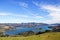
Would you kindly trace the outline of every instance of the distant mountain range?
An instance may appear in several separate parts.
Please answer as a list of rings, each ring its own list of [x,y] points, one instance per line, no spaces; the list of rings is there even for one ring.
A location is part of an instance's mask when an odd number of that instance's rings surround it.
[[[0,23],[0,27],[8,26],[15,27],[32,27],[45,25],[56,26],[60,26],[60,24],[58,23],[52,24],[40,23]]]
[[[0,23],[0,28],[3,27],[1,28],[9,29],[19,27],[30,27],[28,28],[38,26],[43,26],[47,25],[51,28],[60,29],[60,24],[58,23],[52,24],[40,23]]]
[[[0,27],[4,26],[2,27],[7,26],[18,27],[33,27],[38,26],[47,25],[49,24],[41,23],[0,23]]]

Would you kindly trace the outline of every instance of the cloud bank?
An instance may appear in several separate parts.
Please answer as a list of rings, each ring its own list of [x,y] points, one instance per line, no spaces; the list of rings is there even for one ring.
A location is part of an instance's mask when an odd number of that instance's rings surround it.
[[[49,14],[48,13],[47,17],[51,17],[51,19],[50,20],[46,20],[43,22],[48,23],[60,23],[60,5],[54,5],[46,4],[35,2],[33,0],[33,4],[35,4],[39,9],[46,10]]]
[[[60,6],[56,6],[50,5],[44,5],[40,8],[47,10],[48,14],[49,12],[48,17],[49,17],[53,18],[50,20],[46,20],[47,23],[59,23],[60,21]]]

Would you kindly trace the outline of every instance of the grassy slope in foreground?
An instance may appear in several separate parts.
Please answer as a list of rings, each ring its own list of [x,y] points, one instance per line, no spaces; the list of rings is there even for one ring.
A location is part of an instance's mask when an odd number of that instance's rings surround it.
[[[49,33],[43,33],[45,34],[36,35],[25,37],[0,37],[0,40],[60,40],[60,32],[51,32]]]

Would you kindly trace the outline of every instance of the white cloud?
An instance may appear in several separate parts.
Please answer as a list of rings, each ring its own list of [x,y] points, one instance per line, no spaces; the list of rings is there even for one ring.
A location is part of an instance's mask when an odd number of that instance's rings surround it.
[[[49,13],[48,17],[49,15],[52,19],[51,20],[47,20],[46,22],[51,23],[60,23],[60,13],[58,12],[53,12]]]
[[[26,8],[28,8],[28,4],[25,2],[15,2],[20,6]]]
[[[11,15],[10,13],[0,13],[0,16],[4,16]]]
[[[60,12],[60,6],[56,7],[58,6],[48,5],[41,5],[42,10],[43,9],[47,9],[45,10],[51,11]]]
[[[19,6],[24,8],[28,8],[28,3],[27,2],[17,1],[13,0],[10,0],[11,3]]]
[[[16,14],[11,16],[23,17],[30,17],[27,15],[20,14]]]
[[[3,16],[2,19],[3,20],[1,20],[0,20],[1,22],[0,23],[15,23],[28,22],[39,22],[41,21],[36,19],[42,19],[43,17],[36,15],[38,14],[34,14],[30,15],[32,14],[29,15],[19,14],[7,13],[0,13],[0,16],[1,14],[0,19],[1,19],[1,16]],[[12,17],[13,16],[15,17]],[[16,17],[17,17],[17,18],[16,19]]]
[[[37,2],[32,1],[33,4],[39,7],[40,4]]]
[[[58,5],[50,5],[41,3],[35,2],[32,3],[34,4],[40,9],[46,10],[49,14],[48,13],[47,17],[51,17],[51,19],[49,20],[43,21],[46,23],[60,23],[60,5],[56,6]]]
[[[31,14],[27,15],[23,14],[19,14],[9,13],[0,13],[0,16],[11,16],[20,17],[31,18],[37,19],[42,18],[43,18],[43,17],[36,14]]]
[[[33,17],[38,19],[45,18],[41,16],[38,15],[40,14],[31,14]]]
[[[39,16],[35,16],[35,18],[40,18],[40,19],[45,17]]]
[[[0,16],[11,16],[22,17],[28,17],[28,15],[19,14],[9,13],[0,13]]]
[[[46,20],[47,23],[60,23],[60,6],[56,6],[58,7],[51,5],[44,5],[40,7],[43,7],[41,8],[47,10],[49,14],[48,17],[49,17],[53,18],[50,20]]]

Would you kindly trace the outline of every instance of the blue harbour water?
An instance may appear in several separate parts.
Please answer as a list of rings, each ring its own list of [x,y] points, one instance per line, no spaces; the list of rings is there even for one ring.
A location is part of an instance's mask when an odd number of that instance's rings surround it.
[[[38,32],[42,32],[46,30],[51,30],[47,27],[49,26],[37,26],[35,27],[30,27],[32,28],[24,27],[17,27],[16,29],[8,30],[3,33],[5,35],[16,35],[23,32],[32,31],[37,33]],[[41,28],[41,30],[35,29],[37,28]]]

